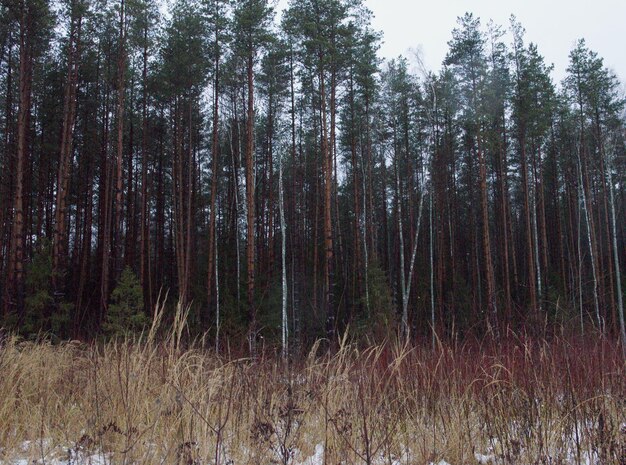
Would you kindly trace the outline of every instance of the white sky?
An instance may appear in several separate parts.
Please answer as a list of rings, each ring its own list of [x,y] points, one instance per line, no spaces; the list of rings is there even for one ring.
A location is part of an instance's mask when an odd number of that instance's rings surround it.
[[[365,0],[365,4],[374,12],[373,28],[383,32],[384,36],[380,54],[384,58],[392,58],[401,54],[410,57],[415,49],[420,49],[426,68],[438,72],[447,51],[447,43],[451,38],[451,31],[456,25],[456,18],[468,11],[481,18],[484,27],[490,19],[508,29],[510,15],[514,14],[526,30],[526,42],[536,43],[547,64],[555,63],[554,80],[558,83],[564,76],[568,61],[568,55],[578,38],[585,38],[589,48],[604,58],[605,66],[613,70],[624,84],[626,80],[626,0],[381,0]],[[287,4],[287,0],[279,0],[280,8]],[[508,44],[511,39],[504,37]]]

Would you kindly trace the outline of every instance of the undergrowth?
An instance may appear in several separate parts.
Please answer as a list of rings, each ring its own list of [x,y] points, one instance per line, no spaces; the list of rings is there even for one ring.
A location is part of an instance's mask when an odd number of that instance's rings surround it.
[[[159,321],[138,339],[120,339],[104,344],[21,342],[16,337],[5,337],[0,349],[0,463],[9,463],[21,456],[40,464],[62,459],[81,464],[80,458],[101,453],[110,464],[301,464],[322,446],[326,464],[425,464],[443,459],[452,464],[471,464],[479,461],[510,464],[626,463],[626,367],[617,342],[603,338],[528,340],[509,334],[498,342],[449,345],[441,343],[434,349],[395,341],[364,348],[343,341],[337,351],[322,354],[318,345],[307,356],[294,361],[261,354],[254,359],[225,357],[203,349],[201,343],[184,343],[184,314],[167,337],[157,337]]]

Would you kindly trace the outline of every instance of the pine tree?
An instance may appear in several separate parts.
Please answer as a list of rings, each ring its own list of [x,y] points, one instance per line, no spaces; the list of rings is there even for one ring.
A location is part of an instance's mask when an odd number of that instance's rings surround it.
[[[255,352],[255,340],[257,336],[257,330],[255,292],[256,264],[255,231],[256,198],[255,189],[254,157],[255,93],[254,83],[255,67],[259,51],[269,41],[269,32],[268,28],[273,12],[266,0],[243,0],[236,8],[234,14],[234,27],[235,41],[238,45],[238,52],[245,63],[247,89],[245,159],[246,186],[247,230],[247,306],[249,326],[248,335],[251,351]]]
[[[498,321],[495,282],[491,245],[487,176],[487,155],[485,151],[484,129],[485,121],[485,110],[483,106],[483,95],[485,90],[487,65],[484,53],[485,39],[480,29],[480,20],[469,13],[458,19],[459,27],[452,32],[453,38],[449,43],[450,50],[445,61],[458,73],[461,92],[464,100],[463,119],[462,123],[465,127],[467,157],[468,183],[473,184],[474,178],[478,177],[479,199],[474,199],[473,186],[468,186],[470,190],[470,204],[477,200],[480,205],[479,223],[481,227],[480,234],[476,228],[473,241],[476,246],[474,254],[475,283],[480,285],[481,268],[478,253],[478,235],[482,236],[482,247],[483,269],[485,276],[486,302],[486,320],[489,331],[497,331]],[[475,172],[474,157],[478,160],[478,173]]]
[[[44,0],[21,0],[9,5],[9,14],[14,16],[19,26],[19,62],[18,83],[19,89],[15,152],[15,178],[12,196],[13,212],[7,270],[3,300],[4,316],[13,313],[18,314],[18,323],[24,319],[24,268],[27,257],[27,234],[30,228],[28,211],[30,196],[27,176],[30,171],[31,157],[31,113],[34,72],[38,71],[35,66],[35,59],[44,53],[52,22],[52,18],[49,6]]]

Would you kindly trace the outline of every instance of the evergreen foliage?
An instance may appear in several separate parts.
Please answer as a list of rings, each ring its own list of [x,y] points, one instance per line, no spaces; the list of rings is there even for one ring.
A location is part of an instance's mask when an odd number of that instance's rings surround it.
[[[277,342],[277,328],[296,342],[324,337],[333,342],[348,327],[367,337],[401,329],[408,336],[432,335],[433,325],[441,337],[472,333],[500,337],[507,328],[533,332],[548,322],[585,332],[591,324],[609,334],[623,332],[622,272],[626,258],[625,240],[626,104],[617,78],[583,39],[574,46],[564,82],[553,82],[554,71],[513,16],[508,29],[468,13],[458,17],[441,70],[427,71],[413,58],[380,59],[381,32],[374,30],[366,0],[292,0],[282,12],[269,0],[114,0],[18,0],[0,4],[0,321],[26,335],[44,331],[59,337],[85,338],[139,331],[163,294],[189,311],[192,333],[246,340],[252,350],[258,335]]]
[[[123,271],[116,287],[112,292],[110,305],[103,326],[103,331],[106,336],[113,337],[137,333],[143,330],[148,321],[147,317],[143,310],[144,306],[143,299],[143,293],[140,282],[134,272],[127,266]]]

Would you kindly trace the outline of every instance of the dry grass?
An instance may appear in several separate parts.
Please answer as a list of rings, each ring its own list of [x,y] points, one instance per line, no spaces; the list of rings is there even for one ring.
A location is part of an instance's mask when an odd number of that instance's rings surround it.
[[[13,463],[17,456],[47,464],[71,456],[74,463],[87,463],[85,457],[99,452],[112,464],[298,464],[314,454],[315,445],[323,445],[327,464],[426,464],[444,459],[454,465],[476,463],[475,453],[492,454],[500,464],[558,464],[581,463],[626,464],[626,366],[617,345],[610,341],[520,341],[496,345],[440,346],[436,351],[391,343],[363,349],[348,344],[332,355],[313,355],[289,365],[274,357],[228,360],[198,349],[182,349],[180,328],[164,341],[157,343],[153,332],[140,341],[111,343],[104,345],[24,343],[8,337],[0,350],[0,463]]]

